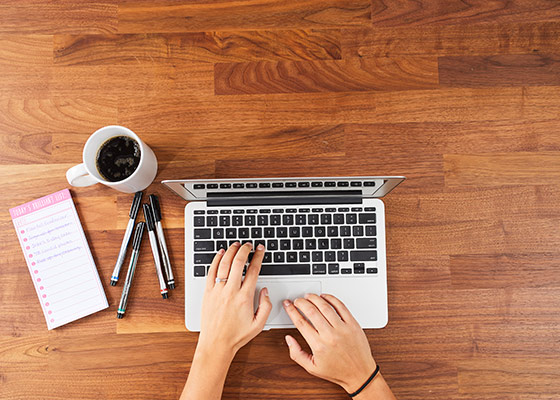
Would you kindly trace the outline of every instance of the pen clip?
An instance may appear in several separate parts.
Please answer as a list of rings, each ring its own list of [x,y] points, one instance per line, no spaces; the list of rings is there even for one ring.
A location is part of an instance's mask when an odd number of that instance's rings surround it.
[[[153,214],[153,215],[155,222],[161,221],[162,217],[161,216],[161,211],[158,197],[154,194],[151,194],[149,197]]]
[[[155,228],[155,226],[152,211],[150,207],[147,203],[143,203],[143,210],[146,223],[148,231],[153,231]]]
[[[140,222],[136,225],[135,236],[134,234],[133,245],[133,250],[139,250],[143,234],[145,224],[144,222]]]
[[[134,197],[129,214],[130,218],[132,219],[136,219],[140,206],[143,193],[142,191],[139,191],[135,193]]]

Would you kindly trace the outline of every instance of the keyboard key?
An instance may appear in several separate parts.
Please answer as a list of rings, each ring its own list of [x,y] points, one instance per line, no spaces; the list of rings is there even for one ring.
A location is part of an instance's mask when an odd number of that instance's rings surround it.
[[[337,261],[342,262],[348,261],[348,251],[343,250],[339,250],[337,253]]]
[[[196,266],[193,268],[194,276],[197,277],[201,277],[205,276],[206,268],[203,266]]]
[[[334,214],[333,219],[334,224],[341,225],[339,224],[344,224],[344,214]]]
[[[342,240],[338,238],[334,238],[336,239],[331,239],[331,246],[330,244],[331,249],[341,249],[342,247]]]
[[[359,223],[362,224],[375,224],[376,222],[376,215],[373,213],[366,213],[362,214],[359,214]]]
[[[268,239],[266,248],[271,251],[279,250],[278,249],[278,240],[274,239],[275,240],[269,240]]]
[[[201,227],[205,225],[205,217],[201,216],[195,216],[193,221],[193,225],[196,227]]]
[[[378,269],[376,268],[367,268],[366,271],[367,274],[376,274],[378,271]]]
[[[364,186],[369,187],[375,186],[375,182],[371,181],[365,181],[364,184]]]
[[[280,225],[281,223],[281,216],[279,215],[271,215],[270,218],[270,225]]]
[[[285,257],[283,252],[274,252],[273,255],[273,259],[275,263],[282,263],[285,261]]]
[[[324,186],[327,187],[335,187],[336,185],[336,183],[335,182],[327,181],[328,182],[324,182]]]
[[[312,208],[311,212],[312,211],[314,213],[322,213],[324,211],[323,208]]]
[[[302,262],[310,262],[310,252],[306,251],[301,251],[303,252],[299,252],[299,261]]]
[[[284,240],[280,240],[280,249],[283,250],[291,250],[291,241],[288,239],[282,239]]]
[[[351,210],[353,212],[362,212],[363,210],[363,208],[359,207],[352,207]]]
[[[235,228],[227,228],[226,231],[226,238],[231,239],[233,239],[237,237],[237,229]]]
[[[302,227],[301,233],[302,231],[302,237],[309,237],[313,236],[313,231],[312,227]]]
[[[316,240],[314,239],[305,239],[305,249],[308,250],[315,250],[316,248]]]
[[[305,225],[306,223],[306,215],[304,214],[296,214],[295,219],[296,226],[297,225]]]
[[[261,243],[266,249],[266,244],[264,239],[259,239],[254,241],[254,248],[257,248]],[[253,253],[252,253],[250,254],[255,254]]]
[[[298,187],[309,187],[310,185],[310,183],[308,182],[298,182]]]
[[[218,184],[208,184],[207,187],[207,189],[216,189],[218,188]]]
[[[326,231],[325,227],[321,226],[318,226],[314,228],[315,237],[325,237],[326,235]]]
[[[338,235],[338,227],[336,226],[331,226],[327,227],[327,236],[330,237],[337,237]]]
[[[194,183],[193,188],[198,190],[199,189],[205,189],[205,184],[195,184]]]
[[[323,260],[323,253],[319,251],[313,251],[312,254],[312,261],[315,262],[322,262]]]
[[[321,224],[326,225],[330,225],[332,222],[332,218],[331,214],[322,214],[320,220],[321,220]]]
[[[284,238],[287,237],[287,228],[285,227],[280,227],[276,228],[276,236],[280,238]]]
[[[297,252],[290,251],[292,252],[286,252],[286,258],[287,262],[298,262],[298,259]]]
[[[223,189],[229,189],[231,188],[231,184],[227,183],[222,183],[221,185],[220,183],[220,188]]]
[[[375,211],[376,211],[376,208],[374,207],[365,207],[365,210],[363,210],[367,212],[370,211],[368,212]]]
[[[273,213],[282,213],[285,211],[282,209],[273,209]]]
[[[259,215],[257,219],[257,224],[260,226],[264,226],[268,225],[268,216],[266,215]]]
[[[220,226],[229,226],[231,225],[230,220],[230,216],[220,216],[219,221]]]
[[[265,229],[264,227],[264,236],[265,238],[269,238],[274,237],[275,229],[270,227],[266,227]]]
[[[298,212],[298,210],[294,208],[288,208],[290,209],[286,209],[286,213],[296,214],[294,213]]]
[[[336,261],[336,255],[334,251],[326,251],[324,257],[325,255],[325,261],[329,262],[330,261]]]
[[[318,239],[318,248],[321,249],[328,249],[329,247],[329,239]]]
[[[292,248],[295,250],[302,250],[304,247],[304,243],[303,239],[295,239],[297,240],[293,240],[292,244]]]
[[[300,237],[300,228],[296,226],[293,226],[289,228],[289,236],[293,238],[294,237]]]
[[[339,264],[335,263],[329,263],[328,266],[328,273],[331,274],[338,274],[339,272]]]
[[[229,246],[231,246],[235,243],[240,241],[237,240],[229,240]]]
[[[203,214],[206,212],[203,210],[194,210],[194,214],[201,215],[199,214]]]
[[[366,226],[365,228],[365,232],[366,236],[376,236],[376,226]]]
[[[244,184],[242,183],[234,183],[233,186],[233,188],[238,188],[236,189],[243,188],[244,188]]]
[[[308,224],[311,225],[317,225],[319,222],[319,215],[317,214],[309,214],[308,217]]]
[[[227,241],[223,240],[224,241],[217,241],[216,244],[216,250],[224,249],[227,250],[228,246]]]
[[[351,251],[350,254],[351,261],[377,261],[377,252],[375,251]]]
[[[194,229],[194,238],[197,239],[210,239],[211,237],[211,229]]]
[[[232,225],[235,226],[242,226],[243,224],[243,217],[239,215],[234,215],[232,218]]]
[[[348,207],[340,207],[342,208],[338,208],[338,212],[348,212],[350,211]]]
[[[245,238],[249,238],[249,234],[250,234],[249,228],[239,228],[238,233],[238,237],[243,239]]]
[[[340,236],[346,237],[344,236],[349,236],[351,235],[351,231],[350,226],[341,226],[340,229]]]
[[[345,181],[339,181],[338,183],[337,181],[337,186],[340,187],[347,187],[349,186],[349,182]]]
[[[352,273],[352,269],[348,268],[342,268],[341,271],[342,274],[350,274]]]
[[[218,224],[218,220],[217,216],[208,216],[206,222],[208,227],[209,226],[217,226]]]
[[[294,223],[294,216],[291,214],[285,214],[282,219],[283,223],[283,225],[293,225]]]
[[[257,188],[257,184],[255,183],[247,183],[246,186],[246,188]]]
[[[224,229],[222,228],[214,228],[213,231],[213,239],[223,239],[224,237]]]
[[[311,272],[311,264],[268,264],[261,267],[260,275],[309,275]]]
[[[343,245],[344,249],[351,249],[355,248],[355,243],[353,238],[347,238],[343,240]]]
[[[365,270],[365,264],[363,263],[354,263],[353,268],[354,275],[355,274],[364,274]]]
[[[326,274],[326,264],[313,264],[312,267],[313,274],[320,275]]]
[[[356,225],[352,227],[352,235],[355,236],[363,236],[364,232],[363,226],[357,225]]]
[[[312,182],[311,185],[313,187],[322,187],[323,185],[323,183],[321,182]]]
[[[210,265],[215,255],[214,253],[194,253],[194,264],[199,264]]]
[[[271,184],[269,183],[259,183],[259,188],[270,188],[271,186]]]
[[[245,210],[241,209],[235,209],[234,211],[233,209],[233,214],[244,214],[245,212]]]
[[[284,184],[280,182],[274,182],[276,183],[272,183],[272,187],[275,188],[283,188]]]
[[[266,252],[264,255],[263,259],[263,263],[271,263],[272,261],[272,253],[270,252]]]
[[[356,248],[360,249],[365,248],[375,249],[376,247],[376,238],[358,238],[356,241]]]
[[[362,182],[358,181],[353,181],[349,184],[353,187],[360,187],[362,186]]]
[[[245,218],[245,225],[248,226],[254,226],[256,221],[256,219],[254,215],[246,215]]]
[[[262,228],[258,227],[256,228],[251,228],[251,238],[262,238]]]
[[[224,209],[219,211],[221,215],[222,214],[230,214],[232,213],[231,210],[227,209]]]
[[[346,224],[352,225],[357,223],[357,214],[351,213],[346,215]]]
[[[218,210],[212,209],[214,210],[209,210],[208,209],[207,214],[214,214],[212,215],[217,214],[219,213]]]
[[[291,188],[296,187],[296,182],[287,182],[286,184],[285,182],[285,187],[287,188]]]
[[[248,209],[246,210],[247,214],[257,214],[258,212],[258,210],[256,209]]]
[[[194,251],[214,251],[214,241],[194,241]]]
[[[269,209],[259,209],[259,213],[262,214],[270,214],[271,212],[271,210]]]

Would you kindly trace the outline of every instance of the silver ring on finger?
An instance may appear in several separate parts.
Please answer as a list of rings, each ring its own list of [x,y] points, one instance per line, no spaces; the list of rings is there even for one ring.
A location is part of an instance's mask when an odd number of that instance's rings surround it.
[[[215,280],[215,283],[226,282],[227,282],[228,278],[218,278],[218,276]]]

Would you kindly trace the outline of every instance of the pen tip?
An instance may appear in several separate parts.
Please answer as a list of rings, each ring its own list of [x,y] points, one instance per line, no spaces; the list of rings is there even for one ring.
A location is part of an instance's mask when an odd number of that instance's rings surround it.
[[[117,286],[116,285],[117,282],[113,280],[112,279],[110,283],[112,287],[113,286]]]
[[[175,284],[174,283],[170,283],[169,285],[168,283],[169,288],[171,289],[175,289]]]
[[[124,315],[119,313],[118,312],[117,317],[118,319],[122,319]]]
[[[162,295],[163,299],[167,299],[168,297],[168,293],[162,293]]]

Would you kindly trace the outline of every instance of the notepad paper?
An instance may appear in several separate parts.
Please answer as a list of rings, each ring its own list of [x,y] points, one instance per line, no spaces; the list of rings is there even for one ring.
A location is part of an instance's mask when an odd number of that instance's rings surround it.
[[[30,274],[42,308],[49,330],[91,314],[108,307],[108,303],[92,256],[69,190],[66,189],[11,209],[10,212]]]

